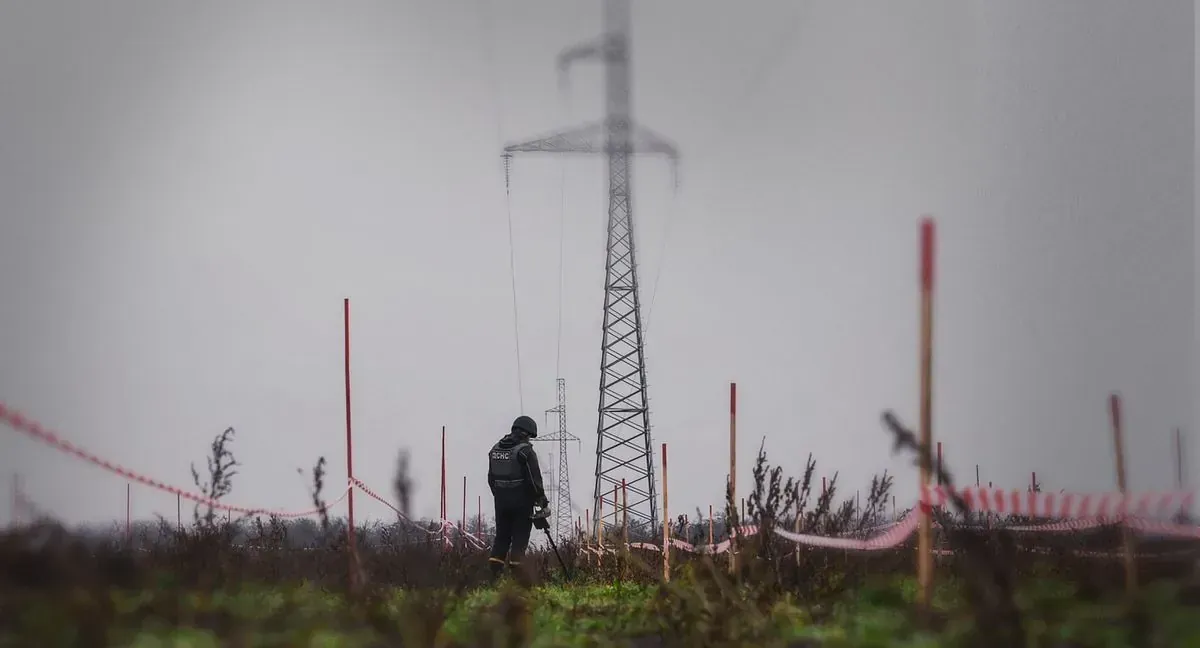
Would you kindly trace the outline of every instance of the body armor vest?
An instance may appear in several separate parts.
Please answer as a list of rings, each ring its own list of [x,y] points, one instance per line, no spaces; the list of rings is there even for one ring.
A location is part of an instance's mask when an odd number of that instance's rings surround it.
[[[492,447],[489,453],[489,473],[497,487],[506,488],[519,487],[525,483],[525,475],[519,460],[519,454],[524,448],[532,446],[527,442],[520,442],[510,447],[503,447],[503,440]]]

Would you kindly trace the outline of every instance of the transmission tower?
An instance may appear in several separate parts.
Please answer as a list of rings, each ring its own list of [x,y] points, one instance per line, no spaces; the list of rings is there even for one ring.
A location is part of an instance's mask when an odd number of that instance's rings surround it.
[[[555,533],[560,541],[573,538],[573,517],[568,464],[568,442],[580,443],[580,439],[567,431],[566,414],[566,392],[565,379],[557,378],[557,406],[546,411],[547,414],[558,414],[558,428],[555,433],[544,438],[536,438],[537,441],[558,442],[558,458],[556,475],[551,475],[554,485],[552,489],[555,494],[554,516],[555,522]]]
[[[617,502],[600,502],[624,481],[629,492],[629,519],[657,526],[657,503],[649,411],[631,196],[632,159],[635,154],[664,154],[676,168],[679,153],[672,142],[634,123],[631,109],[630,0],[604,0],[603,35],[592,41],[569,48],[558,55],[559,82],[564,82],[573,63],[589,59],[602,61],[605,69],[606,116],[601,122],[581,126],[504,147],[506,188],[510,181],[511,157],[517,153],[604,154],[608,162],[609,201],[598,412],[595,481],[592,511],[602,511],[604,520],[597,516],[593,533],[607,520],[614,522],[621,520]]]

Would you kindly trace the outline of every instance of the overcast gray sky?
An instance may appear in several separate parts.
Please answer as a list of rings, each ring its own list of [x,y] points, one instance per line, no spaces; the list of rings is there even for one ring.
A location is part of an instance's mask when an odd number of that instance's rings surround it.
[[[915,495],[915,474],[891,449],[878,417],[888,407],[915,425],[917,412],[917,220],[925,211],[938,216],[939,240],[934,433],[964,478],[980,463],[984,481],[1021,488],[1035,470],[1049,489],[1108,489],[1115,484],[1105,397],[1115,388],[1126,396],[1130,484],[1138,490],[1172,486],[1172,427],[1185,427],[1193,466],[1200,465],[1195,383],[1195,11],[1191,0],[1122,1],[698,2],[635,2],[635,112],[640,122],[675,139],[683,154],[682,185],[674,197],[666,163],[640,159],[634,185],[649,375],[654,443],[669,443],[672,509],[682,512],[720,501],[727,464],[727,382],[739,383],[739,492],[747,492],[754,453],[764,435],[771,459],[797,474],[811,450],[823,475],[839,471],[851,493],[884,468],[896,474],[900,505]],[[472,512],[485,487],[485,451],[519,412],[500,145],[600,115],[600,75],[589,65],[575,74],[569,103],[557,93],[553,56],[599,31],[598,1],[505,0],[315,3],[0,2],[0,398],[106,458],[168,482],[186,484],[214,434],[234,425],[242,468],[231,502],[252,506],[306,508],[306,490],[296,470],[326,455],[336,484],[344,478],[341,299],[352,299],[356,474],[386,494],[398,449],[412,450],[420,515],[438,511],[438,430],[447,425],[452,518],[457,516],[464,473]],[[560,222],[565,252],[561,373],[567,379],[570,429],[584,441],[571,458],[575,502],[590,507],[594,461],[606,186],[602,161],[519,158],[514,163],[512,193],[525,409],[539,420],[555,398]],[[125,482],[4,428],[0,474],[20,474],[33,501],[72,522],[124,517]],[[174,497],[136,487],[132,513],[174,515]],[[385,508],[358,496],[360,516],[386,518]]]

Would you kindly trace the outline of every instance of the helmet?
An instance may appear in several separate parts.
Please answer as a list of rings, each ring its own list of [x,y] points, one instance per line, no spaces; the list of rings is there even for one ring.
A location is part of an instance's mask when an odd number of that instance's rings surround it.
[[[515,432],[520,432],[532,438],[537,438],[537,426],[535,421],[530,417],[522,415],[516,418],[513,422],[511,430]]]

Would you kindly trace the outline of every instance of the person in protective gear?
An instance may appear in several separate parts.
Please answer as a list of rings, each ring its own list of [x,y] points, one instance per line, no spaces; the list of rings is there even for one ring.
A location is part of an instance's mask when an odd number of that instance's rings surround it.
[[[545,523],[545,510],[548,506],[538,459],[530,441],[537,436],[537,423],[529,416],[519,416],[514,420],[510,432],[489,450],[488,484],[494,498],[496,532],[489,560],[493,578],[499,576],[506,564],[513,570],[517,570],[528,546],[534,519],[535,508],[541,509],[541,522]]]

